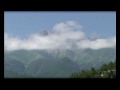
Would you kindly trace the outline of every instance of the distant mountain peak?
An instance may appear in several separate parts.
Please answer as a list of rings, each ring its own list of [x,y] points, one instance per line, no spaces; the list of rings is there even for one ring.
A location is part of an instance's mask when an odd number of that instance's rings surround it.
[[[55,32],[51,30],[47,31],[49,30],[40,30],[37,34],[41,36],[45,36],[53,34],[55,34]]]
[[[41,30],[36,34],[43,36],[47,36],[48,35],[48,31],[46,30]]]

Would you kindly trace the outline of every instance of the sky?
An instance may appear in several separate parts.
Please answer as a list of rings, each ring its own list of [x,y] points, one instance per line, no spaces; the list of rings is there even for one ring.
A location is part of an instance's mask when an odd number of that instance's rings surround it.
[[[71,49],[74,43],[75,46],[79,49],[83,49],[90,48],[95,50],[103,48],[108,48],[115,47],[116,45],[116,12],[5,12],[4,15],[4,36],[5,50],[10,50],[8,51],[14,50],[25,49],[29,50],[36,49],[62,49]],[[57,34],[51,34],[47,36],[41,36],[36,33],[40,31],[40,30],[44,30],[53,31]],[[95,38],[94,40],[88,39],[88,37]]]
[[[96,35],[99,37],[105,38],[107,37],[111,37],[116,35],[116,12],[99,12],[91,12],[83,11],[85,12],[79,11],[74,11],[68,12],[70,11],[56,12],[58,11],[50,12],[51,11],[45,12],[46,11],[42,12],[43,11],[39,12],[11,12],[8,11],[4,12],[4,31],[14,36],[20,36],[21,38],[25,38],[29,36],[31,33],[35,33],[39,31],[44,29],[47,30],[51,30],[55,24],[62,22],[71,21],[75,21],[82,25],[82,31],[84,31],[85,32],[87,36]]]

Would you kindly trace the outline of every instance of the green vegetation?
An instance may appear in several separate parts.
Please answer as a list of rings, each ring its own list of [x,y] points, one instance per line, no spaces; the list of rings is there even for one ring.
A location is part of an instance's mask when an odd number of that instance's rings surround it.
[[[20,50],[9,52],[4,52],[4,77],[27,78],[33,77],[38,78],[59,78],[67,78],[72,74],[72,77],[79,77],[81,74],[81,77],[86,78],[91,78],[89,77],[96,78],[94,77],[98,78],[98,77],[102,78],[110,76],[112,74],[113,74],[112,77],[116,76],[116,71],[112,70],[114,66],[112,66],[114,60],[116,57],[116,49],[106,48],[104,49],[94,50],[90,49],[80,50],[65,50],[56,52],[52,52],[48,53],[47,51],[43,50]],[[79,72],[81,73],[77,73],[71,74],[74,72]],[[103,77],[100,75],[104,74],[104,76]],[[93,68],[90,70],[91,67],[95,67]],[[109,63],[109,67],[108,64],[108,63]]]
[[[4,78],[35,78],[33,76],[26,74],[24,74],[20,75],[19,73],[11,71],[12,70],[5,70],[4,73]]]
[[[26,74],[27,73],[31,75],[37,77],[41,77],[39,78],[43,77],[50,78],[65,77],[69,77],[70,74],[75,71],[78,72],[76,71],[80,71],[79,66],[78,64],[70,60],[70,59],[66,57],[64,58],[63,58],[58,61],[53,61],[45,59],[42,59],[42,58],[32,62],[29,64],[26,70]]]
[[[95,70],[95,68],[91,68],[90,70],[83,70],[79,73],[75,73],[71,74],[70,78],[116,78],[116,61],[112,62],[111,62],[107,64],[102,65],[99,69]]]
[[[4,54],[5,58],[4,56],[5,60],[11,60],[16,59],[14,60],[20,61],[26,65],[33,61],[38,59],[41,58],[50,59],[48,60],[52,59],[52,56],[48,54],[48,53],[44,51],[34,50],[16,50],[18,51],[5,52]]]

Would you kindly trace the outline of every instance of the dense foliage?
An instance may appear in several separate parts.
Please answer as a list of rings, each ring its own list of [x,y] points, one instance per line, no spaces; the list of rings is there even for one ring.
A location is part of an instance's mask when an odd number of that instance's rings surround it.
[[[95,68],[91,68],[90,70],[83,70],[79,73],[75,73],[71,74],[70,78],[116,78],[116,61],[112,62],[111,62],[107,64],[102,65],[99,69],[96,70]]]

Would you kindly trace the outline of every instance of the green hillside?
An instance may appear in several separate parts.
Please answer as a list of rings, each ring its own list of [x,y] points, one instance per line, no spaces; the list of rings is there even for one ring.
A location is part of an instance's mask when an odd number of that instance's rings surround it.
[[[40,59],[32,62],[28,65],[26,73],[33,75],[36,77],[41,77],[39,78],[44,77],[52,78],[59,77],[67,77],[69,76],[71,72],[78,71],[79,71],[79,65],[78,65],[72,61],[68,58],[66,58],[68,57],[64,58],[58,61],[52,61],[44,59]]]
[[[72,73],[70,76],[70,78],[116,78],[116,61],[112,62],[110,62],[107,64],[102,65],[99,69],[92,68],[89,70],[83,70],[79,73]]]
[[[9,77],[13,76],[18,77],[23,77],[46,78],[46,77],[48,78],[69,77],[71,73],[76,72],[80,72],[83,70],[88,70],[92,67],[96,69],[100,68],[103,64],[107,64],[112,61],[116,58],[116,49],[108,48],[103,48],[105,49],[94,50],[90,49],[80,50],[65,50],[61,52],[55,53],[48,53],[47,51],[43,50],[20,50],[9,52],[5,52],[4,55],[4,69],[5,77]]]

